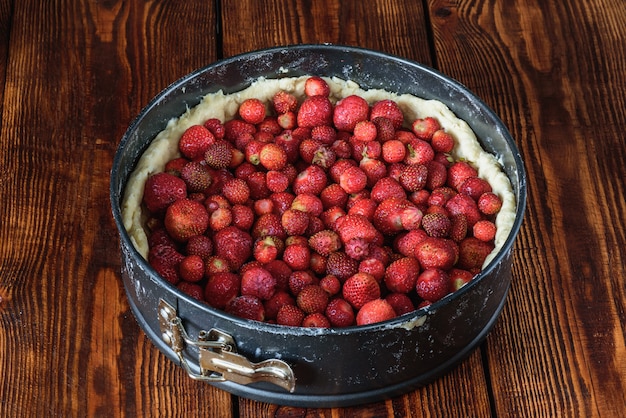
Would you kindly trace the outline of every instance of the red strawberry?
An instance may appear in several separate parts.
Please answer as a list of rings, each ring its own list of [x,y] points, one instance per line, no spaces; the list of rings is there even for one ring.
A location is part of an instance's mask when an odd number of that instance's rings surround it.
[[[437,161],[434,160],[427,163],[428,173],[426,184],[426,188],[432,191],[446,184],[448,173],[445,165]]]
[[[292,94],[281,90],[276,93],[272,98],[272,104],[277,114],[283,114],[289,112],[296,112],[298,105],[298,99]]]
[[[394,241],[394,249],[399,253],[407,257],[413,257],[415,253],[415,249],[416,245],[428,236],[425,231],[421,229],[415,229],[417,230],[412,230],[399,234]]]
[[[277,258],[279,251],[275,240],[278,240],[278,238],[274,238],[269,236],[264,238],[256,240],[254,244],[253,251],[253,257],[258,261],[264,264],[268,263],[273,260]]]
[[[337,133],[333,127],[326,125],[319,125],[321,126],[316,126],[312,128],[311,133],[311,139],[315,140],[324,145],[330,146],[336,141],[337,137]]]
[[[186,157],[191,160],[197,160],[198,158],[202,158],[209,146],[215,142],[215,136],[205,127],[201,125],[191,125],[182,135],[178,144],[179,151]]]
[[[377,298],[363,305],[363,306],[358,312],[356,318],[356,323],[358,326],[372,324],[392,319],[397,316],[391,304],[385,300]]]
[[[233,226],[229,226],[219,231],[214,234],[215,253],[216,255],[225,259],[229,262],[234,271],[235,270],[239,269],[252,254],[253,239],[248,233]]]
[[[466,216],[462,214],[458,214],[451,217],[452,223],[449,236],[453,241],[458,242],[462,241],[466,237],[468,228]]]
[[[452,224],[451,220],[445,215],[441,213],[428,213],[423,216],[422,221],[422,226],[425,231],[429,236],[434,237],[444,238],[448,236],[451,230]]]
[[[254,214],[251,208],[244,205],[236,204],[231,207],[232,217],[232,225],[233,225],[242,230],[250,230],[253,224],[254,220]]]
[[[269,271],[262,267],[253,267],[246,270],[241,277],[241,295],[251,295],[263,300],[267,300],[276,292],[276,280]]]
[[[352,306],[345,300],[341,298],[333,298],[328,304],[325,311],[325,314],[332,326],[337,327],[345,327],[353,325],[355,320],[355,315]]]
[[[310,271],[306,270],[296,270],[298,271],[293,271],[288,280],[288,287],[291,292],[291,294],[297,296],[300,292],[305,287],[309,285],[318,284],[319,282],[316,276],[313,275]]]
[[[268,213],[262,215],[256,219],[252,229],[252,237],[256,239],[261,238],[267,236],[275,236],[283,240],[287,239],[287,234],[282,226],[281,219],[277,214],[273,213]]]
[[[203,234],[207,229],[209,225],[209,216],[203,204],[189,199],[181,199],[174,202],[167,208],[164,221],[165,228],[173,239],[180,242],[186,242],[191,236]]]
[[[415,135],[419,138],[425,140],[430,140],[435,132],[441,128],[440,124],[435,118],[431,117],[426,117],[422,119],[416,119],[412,124],[411,128]]]
[[[188,282],[186,281],[182,281],[176,285],[179,290],[195,299],[199,301],[204,301],[204,290],[202,286],[195,283]]]
[[[431,145],[427,142],[420,139],[416,139],[411,141],[406,145],[407,149],[406,156],[404,160],[405,163],[410,165],[417,164],[421,164],[423,165],[428,163],[434,159],[435,153]]]
[[[297,125],[297,117],[296,113],[292,111],[288,111],[277,116],[277,122],[280,128],[285,130],[289,130],[294,129]]]
[[[325,171],[319,165],[310,165],[300,172],[292,183],[292,187],[293,191],[296,195],[305,193],[309,193],[315,195],[319,195],[326,186],[327,184],[327,179]]]
[[[380,116],[370,118],[377,128],[377,140],[382,143],[392,139],[395,137],[395,129],[394,122],[390,119],[386,117]]]
[[[496,233],[496,225],[492,222],[488,220],[480,220],[474,224],[473,229],[473,236],[477,238],[482,241],[488,242],[492,241],[495,237]]]
[[[321,199],[317,196],[311,193],[301,193],[294,197],[289,208],[293,209],[308,213],[312,216],[319,216],[324,209]]]
[[[287,292],[283,290],[279,290],[269,299],[263,302],[265,311],[266,320],[275,320],[278,312],[280,308],[284,305],[295,305],[295,299]]]
[[[179,157],[174,159],[167,162],[164,168],[164,172],[171,174],[179,178],[183,167],[191,160],[183,157]]]
[[[283,171],[270,170],[266,174],[266,185],[269,190],[274,193],[278,193],[283,192],[288,188],[290,183],[289,178]]]
[[[473,279],[474,275],[470,272],[466,270],[454,268],[447,272],[450,280],[450,292],[453,292],[459,289],[463,286],[468,283]]]
[[[205,164],[195,161],[191,161],[184,166],[181,170],[180,176],[186,184],[188,192],[201,192],[209,188],[213,180],[211,173]]]
[[[213,254],[213,243],[211,239],[205,235],[197,235],[189,238],[186,245],[185,249],[186,255],[197,255],[201,257],[204,262]]]
[[[323,96],[328,97],[330,93],[330,88],[325,80],[318,76],[310,76],[305,82],[304,88],[304,92],[306,96]]]
[[[299,210],[293,209],[288,209],[281,215],[281,223],[285,231],[289,235],[303,235],[306,231],[309,224],[310,217],[308,213]]]
[[[285,166],[287,162],[287,154],[285,150],[280,146],[275,143],[266,143],[261,149],[259,154],[259,158],[260,164],[268,170],[282,170]]]
[[[349,166],[340,174],[339,179],[339,183],[342,188],[347,194],[357,193],[364,189],[367,185],[367,177],[364,171],[359,167],[353,166]]]
[[[350,257],[345,252],[337,251],[330,254],[327,259],[327,267],[326,274],[333,275],[337,277],[341,282],[345,282],[348,278],[358,272],[358,262]]]
[[[428,168],[424,165],[419,164],[415,165],[407,165],[403,168],[401,173],[399,177],[399,182],[404,188],[408,192],[414,192],[424,188],[425,187],[428,175]]]
[[[405,158],[407,150],[402,142],[396,139],[392,139],[383,143],[382,148],[382,159],[388,164],[402,162]]]
[[[446,272],[440,269],[432,268],[428,268],[421,273],[417,279],[416,288],[417,294],[423,299],[432,303],[438,301],[449,293],[450,289],[450,279]]]
[[[435,131],[433,135],[431,140],[431,144],[435,152],[448,153],[452,150],[455,144],[454,138],[448,133],[441,129],[436,131]]]
[[[298,110],[297,115],[297,125],[300,127],[305,127],[312,128],[319,125],[329,125],[332,123],[333,111],[333,107],[328,97],[317,95],[315,96],[310,96],[305,99]]]
[[[335,107],[332,115],[332,119],[335,127],[340,130],[352,132],[359,121],[367,120],[369,115],[369,105],[366,100],[359,96],[351,95],[340,100]]]
[[[336,251],[340,249],[342,244],[339,235],[335,232],[331,230],[323,230],[311,236],[308,240],[308,244],[312,250],[324,256],[327,256]]]
[[[213,274],[218,273],[227,272],[231,272],[232,270],[231,266],[228,260],[222,257],[218,256],[210,256],[205,263],[205,276],[207,277]]]
[[[423,269],[436,268],[444,270],[449,270],[457,262],[457,253],[453,241],[442,238],[428,237],[417,244],[415,251],[415,256],[416,257]]]
[[[325,275],[319,282],[320,287],[330,296],[333,296],[338,294],[341,290],[341,283],[337,277],[332,275]]]
[[[333,165],[337,158],[335,152],[329,147],[324,145],[320,145],[316,150],[313,155],[311,160],[311,164],[317,165],[324,169],[328,169],[329,167]]]
[[[473,200],[478,201],[481,195],[488,192],[492,192],[491,185],[485,180],[481,178],[477,177],[469,177],[460,185],[458,192],[470,196]]]
[[[415,310],[415,307],[412,301],[407,294],[403,293],[390,293],[384,298],[392,307],[397,316],[400,316]]]
[[[324,312],[329,300],[329,295],[320,285],[312,284],[304,287],[297,295],[296,303],[298,307],[308,314]]]
[[[271,261],[264,265],[264,268],[269,271],[276,280],[277,284],[277,290],[287,290],[290,276],[293,272],[291,268],[284,261],[279,259],[276,259]]]
[[[200,256],[196,255],[187,255],[181,262],[179,266],[179,272],[182,279],[188,282],[197,282],[203,279],[204,275],[205,266],[203,260]]]
[[[403,257],[393,262],[387,267],[384,280],[387,287],[391,292],[408,293],[414,288],[420,270],[420,266],[417,260],[412,257]]]
[[[358,271],[370,274],[375,278],[378,283],[382,281],[384,277],[386,269],[385,268],[385,264],[379,259],[375,258],[370,255],[365,259],[360,262],[358,266]]]
[[[178,267],[184,258],[184,255],[178,252],[175,248],[168,245],[160,244],[150,248],[148,255],[148,262],[157,272],[163,278],[170,283],[175,285],[180,281],[180,277]]]
[[[206,128],[214,135],[216,139],[223,139],[225,135],[225,128],[223,123],[219,119],[215,118],[210,118],[205,121],[203,125]]]
[[[262,199],[269,197],[271,193],[269,189],[267,188],[266,173],[258,171],[249,175],[246,182],[250,190],[250,198],[255,200]]]
[[[362,198],[355,201],[350,207],[348,211],[348,215],[360,215],[366,218],[371,221],[373,219],[375,211],[378,205],[373,199],[369,198]]]
[[[225,311],[230,314],[237,316],[241,318],[259,321],[263,321],[265,317],[264,307],[261,300],[256,297],[248,295],[243,295],[235,298],[226,306]]]
[[[346,242],[344,252],[350,257],[356,260],[362,260],[369,255],[369,242],[363,238],[357,237],[358,238],[353,238]]]
[[[375,140],[377,136],[377,130],[376,125],[372,122],[368,120],[358,121],[354,128],[353,135],[354,140],[365,142],[369,142]]]
[[[359,168],[361,168],[365,174],[367,178],[367,186],[371,187],[377,182],[388,175],[388,171],[387,166],[384,162],[378,159],[365,156],[361,159],[359,164]]]
[[[373,223],[380,232],[387,235],[394,234],[404,230],[406,226],[403,226],[403,217],[406,224],[409,220],[409,214],[413,219],[412,225],[417,221],[416,217],[419,217],[419,213],[415,209],[420,210],[405,198],[391,197],[380,202],[374,214]]]
[[[386,199],[393,198],[397,198],[406,199],[406,193],[403,187],[398,181],[391,177],[384,177],[377,182],[372,188],[371,193],[371,198],[380,203],[381,202]]]
[[[336,220],[336,225],[337,231],[343,243],[345,244],[356,238],[359,238],[366,242],[371,242],[375,240],[377,235],[377,230],[368,219],[363,216],[357,215],[347,215]]]
[[[232,145],[227,142],[223,140],[219,140],[209,146],[204,154],[204,159],[208,166],[215,169],[219,169],[229,167],[232,160]]]
[[[388,99],[384,99],[377,102],[373,104],[370,114],[370,118],[373,122],[377,117],[383,117],[391,121],[393,125],[394,129],[399,129],[402,127],[404,120],[404,116],[402,111],[396,102],[392,100]]]
[[[464,161],[458,161],[449,166],[448,171],[447,184],[456,190],[458,190],[465,180],[470,177],[477,177],[478,174],[476,169],[469,164],[468,162]]]
[[[458,193],[450,187],[442,187],[438,187],[432,191],[428,199],[428,205],[435,206],[444,207],[448,200]]]
[[[459,193],[446,202],[445,208],[450,214],[452,216],[463,214],[466,218],[468,227],[472,228],[474,224],[482,218],[482,216],[475,201],[470,196]]]
[[[331,325],[330,322],[323,313],[318,312],[307,315],[303,320],[301,326],[311,328],[330,328]]]
[[[266,113],[265,105],[258,99],[254,98],[250,98],[243,101],[240,105],[238,111],[239,116],[246,122],[252,124],[259,124],[265,119]]]
[[[156,213],[167,208],[172,203],[177,200],[187,197],[187,186],[183,180],[171,174],[165,173],[158,173],[151,176],[146,180],[143,197],[143,201],[147,208],[152,213]]]
[[[459,259],[456,267],[472,271],[474,269],[480,269],[486,258],[494,248],[493,243],[482,241],[474,237],[468,237],[459,243]]]
[[[357,272],[346,280],[343,286],[342,293],[343,298],[353,306],[357,310],[361,308],[366,303],[380,297],[380,288],[378,283],[373,276],[367,273]]]
[[[276,316],[276,323],[280,325],[289,326],[301,326],[303,320],[305,316],[305,313],[301,309],[294,305],[284,305],[280,307]]]
[[[502,206],[502,200],[495,194],[491,192],[487,192],[480,196],[478,200],[478,207],[481,212],[486,215],[493,215],[497,214],[500,210]]]
[[[283,260],[294,270],[305,270],[309,268],[311,255],[308,245],[298,244],[288,245],[285,249],[283,253]]]
[[[223,187],[222,192],[225,198],[232,204],[243,204],[247,202],[250,197],[250,189],[246,181],[241,179],[235,178],[224,183]]]
[[[222,272],[209,275],[205,287],[204,299],[211,306],[218,309],[223,309],[234,299],[238,296],[240,287],[240,279],[237,274],[229,272]]]
[[[336,206],[344,207],[348,199],[348,195],[345,191],[340,185],[336,183],[332,183],[326,187],[322,191],[320,195],[320,199],[322,202],[324,210],[331,207]]]

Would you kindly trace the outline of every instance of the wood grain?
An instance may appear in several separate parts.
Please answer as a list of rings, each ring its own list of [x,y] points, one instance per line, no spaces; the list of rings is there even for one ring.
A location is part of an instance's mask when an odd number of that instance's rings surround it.
[[[353,417],[620,416],[626,408],[626,180],[626,77],[626,10],[622,2],[605,0],[522,1],[482,0],[374,1],[306,0],[232,1],[0,0],[0,347],[0,417],[93,417],[132,416]],[[432,66],[466,85],[495,110],[512,132],[526,165],[529,196],[525,221],[513,251],[513,283],[503,314],[483,346],[451,372],[430,385],[390,400],[348,408],[293,408],[242,399],[189,378],[184,371],[159,352],[140,329],[129,308],[121,281],[117,233],[110,213],[108,189],[113,156],[126,127],[155,94],[180,77],[219,58],[270,46],[319,42],[360,46],[398,55]]]

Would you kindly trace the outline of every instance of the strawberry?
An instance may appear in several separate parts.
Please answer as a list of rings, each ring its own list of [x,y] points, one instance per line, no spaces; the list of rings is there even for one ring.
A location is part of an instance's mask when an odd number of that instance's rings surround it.
[[[412,223],[418,220],[415,218],[420,216],[419,214],[415,209],[419,210],[405,198],[393,197],[389,197],[380,202],[374,214],[373,223],[378,230],[382,233],[388,235],[394,234],[404,230],[403,221],[408,222],[409,215],[413,215],[414,220]],[[411,209],[406,212],[404,211],[411,207]]]
[[[442,238],[428,237],[418,243],[415,249],[415,257],[424,269],[433,268],[437,268],[443,270],[449,270],[457,262],[457,253],[453,241]]]
[[[295,305],[295,299],[287,292],[283,290],[279,290],[274,293],[274,295],[267,300],[263,302],[265,311],[265,316],[267,320],[275,320],[278,312],[280,308],[284,305]]]
[[[469,164],[468,162],[464,161],[457,161],[451,165],[448,169],[447,178],[447,184],[456,190],[458,190],[465,180],[470,177],[477,177],[478,174],[476,169]]]
[[[270,142],[273,140],[274,136],[280,134],[283,130],[279,124],[277,118],[273,116],[266,116],[263,121],[257,124],[257,132],[267,133],[271,134],[270,138],[271,138]]]
[[[281,222],[281,218],[277,214],[273,213],[268,213],[262,215],[256,219],[251,232],[254,239],[261,238],[267,236],[274,236],[284,240],[287,238],[287,234],[284,229]]]
[[[284,192],[289,186],[290,181],[287,175],[282,171],[269,170],[266,174],[266,185],[269,190],[274,193]]]
[[[207,149],[204,154],[204,159],[208,166],[215,169],[225,168],[229,166],[231,162],[232,158],[232,145],[227,142],[223,140],[219,140],[214,143],[210,145]]]
[[[468,227],[467,223],[467,219],[464,214],[459,214],[451,217],[451,223],[452,221],[449,237],[454,241],[458,243],[463,240],[466,236]]]
[[[276,259],[271,261],[266,264],[264,264],[264,268],[269,271],[276,280],[277,284],[277,290],[287,290],[290,276],[293,272],[291,268],[284,261],[279,259]]]
[[[433,133],[431,140],[431,144],[435,152],[448,153],[452,150],[455,144],[454,138],[448,133],[441,129],[439,129]]]
[[[285,231],[289,235],[303,235],[306,231],[309,224],[310,217],[308,213],[299,210],[293,209],[288,209],[281,215],[281,223]]]
[[[478,207],[481,213],[488,215],[493,215],[497,214],[500,210],[502,206],[502,200],[495,194],[491,192],[486,192],[479,197],[478,202]]]
[[[244,205],[236,204],[231,207],[232,219],[232,224],[238,228],[245,231],[250,230],[253,224],[254,220],[254,214],[251,208]]]
[[[402,111],[396,102],[392,100],[388,99],[384,99],[377,102],[372,106],[370,114],[370,120],[374,121],[376,118],[383,117],[387,119],[392,122],[394,129],[399,129],[402,127],[404,120],[404,116]]]
[[[428,172],[426,183],[426,188],[431,191],[442,186],[446,184],[448,173],[446,167],[442,163],[433,160],[426,164]]]
[[[377,131],[377,141],[383,143],[389,140],[394,139],[395,135],[396,129],[392,120],[386,117],[382,116],[376,116],[371,118],[371,122],[372,121],[376,127]]]
[[[214,236],[214,240],[215,254],[220,257],[226,259],[234,270],[239,269],[243,264],[252,254],[253,239],[248,233],[233,226],[229,226],[216,232]]]
[[[340,249],[342,245],[339,235],[335,232],[331,230],[323,230],[311,236],[308,240],[308,244],[313,251],[324,256],[327,256],[336,251]]]
[[[231,266],[228,260],[222,257],[218,256],[210,256],[205,263],[205,278],[213,274],[218,273],[227,272],[231,272],[232,270]]]
[[[365,156],[360,160],[359,167],[363,170],[366,175],[367,179],[367,186],[371,188],[374,184],[380,180],[388,175],[387,165],[382,161],[376,158],[372,158]]]
[[[364,259],[359,263],[358,268],[358,272],[362,272],[370,274],[375,278],[379,284],[383,279],[385,274],[385,264],[380,260],[376,258],[372,257],[368,254],[368,258]],[[368,253],[370,252],[368,247]]]
[[[323,205],[323,209],[327,209],[333,206],[337,206],[344,207],[348,199],[348,195],[345,191],[338,183],[332,183],[323,189],[320,195],[320,199]]]
[[[369,220],[372,221],[375,211],[378,205],[373,199],[364,197],[355,201],[350,207],[348,211],[348,215],[358,215],[363,216]]]
[[[369,242],[364,239],[365,238],[357,237],[351,239],[345,243],[344,252],[350,257],[356,260],[362,260],[369,255]]]
[[[332,120],[336,129],[345,131],[352,132],[358,122],[368,119],[369,113],[369,105],[366,100],[359,96],[351,95],[340,100],[336,105],[332,114]]]
[[[353,325],[355,320],[355,315],[352,306],[345,300],[338,297],[330,300],[326,308],[325,314],[332,326],[337,327],[345,327]]]
[[[203,260],[200,256],[196,255],[188,255],[183,259],[179,265],[179,272],[182,279],[188,282],[197,282],[203,279],[204,275],[205,266]]]
[[[427,236],[426,232],[422,229],[417,229],[401,233],[395,238],[394,243],[393,242],[395,251],[405,256],[410,257],[414,256],[415,252],[415,248],[418,243],[423,240]]]
[[[337,139],[331,144],[331,148],[335,154],[337,159],[347,159],[351,157],[352,153],[352,147],[348,140],[342,139]]]
[[[421,298],[432,303],[438,301],[449,293],[450,285],[450,280],[448,274],[443,270],[435,268],[428,268],[422,272],[417,279],[416,286],[416,292]]]
[[[472,228],[476,222],[480,220],[483,216],[480,212],[476,203],[470,196],[459,193],[452,197],[445,205],[445,209],[447,209],[451,216],[454,216],[462,214],[466,217],[468,228]]]
[[[357,215],[346,215],[346,216],[339,218],[336,222],[337,231],[343,243],[345,244],[356,238],[362,239],[366,243],[372,242],[376,238],[377,230],[369,220],[363,216]]]
[[[250,189],[246,181],[241,179],[235,178],[225,182],[223,187],[222,192],[225,198],[232,204],[243,204],[247,202],[250,197]]]
[[[197,160],[198,158],[202,158],[209,146],[215,142],[215,136],[205,127],[201,125],[191,125],[182,135],[178,143],[178,148],[182,155],[191,160]]]
[[[415,307],[412,301],[406,293],[390,293],[384,298],[392,307],[397,316],[400,316],[415,310]]]
[[[496,225],[492,222],[488,220],[480,220],[474,224],[472,229],[473,233],[473,236],[477,238],[482,241],[488,242],[492,241],[495,237],[496,233]]]
[[[307,315],[303,320],[301,326],[311,328],[330,328],[331,324],[327,317],[323,313],[318,312]]]
[[[207,303],[213,307],[219,309],[223,309],[238,296],[240,287],[240,278],[237,274],[229,272],[222,272],[209,275],[205,287],[204,298]]]
[[[294,305],[284,305],[280,307],[276,316],[276,323],[280,325],[291,326],[301,326],[303,320],[305,316],[305,314],[301,309]]]
[[[317,275],[323,276],[326,271],[327,257],[323,256],[318,253],[312,251],[310,254],[310,262],[309,267],[312,272]]]
[[[164,171],[169,174],[179,177],[183,167],[191,160],[183,157],[179,157],[169,161],[165,164]]]
[[[298,270],[292,272],[288,279],[288,287],[291,292],[291,294],[297,296],[304,287],[311,285],[318,284],[319,282],[316,276],[313,275],[310,271],[306,270]]]
[[[360,167],[354,166],[348,166],[339,176],[339,184],[346,193],[350,194],[354,193],[358,193],[359,191],[364,190],[367,185],[367,177],[364,171]]]
[[[309,268],[310,261],[311,255],[308,245],[302,244],[296,244],[292,245],[288,245],[285,249],[283,253],[283,260],[294,270],[305,270]]]
[[[276,93],[272,98],[272,104],[277,114],[283,114],[289,112],[296,112],[298,105],[298,99],[292,94],[281,90]]]
[[[326,170],[333,165],[337,158],[335,152],[329,147],[324,145],[320,145],[314,153],[310,163],[317,165]]]
[[[238,113],[241,118],[246,122],[254,125],[261,123],[264,119],[266,115],[266,111],[265,106],[259,99],[253,98],[245,99],[240,105],[238,109]]]
[[[211,173],[205,164],[195,161],[191,161],[182,167],[180,174],[181,179],[186,183],[188,192],[201,192],[209,188],[213,180]]]
[[[259,216],[270,213],[274,213],[274,202],[268,198],[253,200],[253,209],[254,215]]]
[[[384,177],[377,182],[371,189],[371,198],[379,203],[386,199],[393,198],[406,199],[406,193],[403,187],[398,181],[391,177]]]
[[[400,213],[400,221],[403,229],[408,230],[417,230],[421,225],[422,220],[423,216],[423,212],[417,207],[409,203],[408,203],[404,209]]]
[[[321,278],[319,282],[319,286],[330,296],[334,296],[338,294],[341,290],[341,283],[337,277],[333,275],[327,275]]]
[[[408,293],[414,288],[420,270],[420,266],[417,260],[412,257],[403,257],[393,262],[387,267],[384,278],[386,286],[391,292],[404,293]]]
[[[293,209],[308,213],[312,216],[319,216],[324,209],[323,204],[320,198],[315,195],[311,193],[302,193],[295,196],[291,202],[290,208]]]
[[[482,194],[492,191],[491,185],[485,180],[481,178],[477,177],[468,177],[461,185],[458,190],[459,193],[462,193],[467,195],[477,202]]]
[[[353,139],[364,142],[369,142],[375,140],[377,137],[377,130],[376,125],[372,122],[368,120],[359,121],[355,126],[353,133]]]
[[[246,122],[242,120],[232,119],[224,123],[224,127],[225,131],[224,138],[225,139],[233,143],[239,138],[246,135],[253,135],[256,131],[255,126]]]
[[[321,96],[328,97],[330,93],[330,88],[325,80],[318,76],[310,76],[305,82],[304,88],[304,92],[306,96]]]
[[[434,160],[435,153],[431,145],[427,142],[423,140],[419,139],[415,139],[406,144],[407,150],[404,162],[409,165],[416,164],[421,164],[423,165],[429,162]]]
[[[276,280],[269,271],[262,267],[253,267],[246,270],[241,277],[241,289],[240,291],[241,295],[251,295],[263,300],[268,300],[273,295],[276,290]]]
[[[299,127],[312,128],[319,125],[331,125],[333,118],[333,107],[328,97],[317,95],[307,97],[300,106],[297,113],[297,124]]]
[[[180,281],[176,286],[180,291],[193,298],[199,301],[204,301],[204,290],[202,286],[198,284],[185,281]]]
[[[215,138],[219,140],[224,138],[225,134],[225,128],[223,123],[219,119],[215,118],[211,118],[206,120],[202,125],[209,130],[213,134]]]
[[[294,129],[297,125],[297,117],[296,113],[292,111],[287,111],[289,112],[282,113],[277,116],[277,122],[280,128],[284,130],[289,130]]]
[[[336,251],[328,255],[327,262],[327,267],[326,274],[336,276],[341,282],[345,282],[348,278],[358,272],[358,262],[350,257],[344,252],[340,251]]]
[[[254,259],[264,264],[268,263],[273,260],[277,258],[279,251],[274,238],[269,236],[264,238],[256,240],[254,244],[253,251],[253,255]]]
[[[297,296],[296,303],[298,307],[308,314],[324,312],[329,300],[329,295],[322,287],[316,284],[304,286]]]
[[[412,132],[404,129],[400,129],[395,132],[395,136],[394,137],[402,142],[407,145],[414,141],[418,139]]]
[[[358,312],[356,318],[356,324],[359,326],[372,324],[392,319],[397,316],[391,304],[385,300],[377,298],[377,299],[367,302]]]
[[[382,159],[388,164],[402,162],[405,158],[407,150],[402,142],[396,139],[392,139],[383,143],[382,148]]]
[[[337,133],[333,127],[326,125],[319,125],[321,126],[316,126],[312,128],[311,133],[311,139],[315,140],[324,145],[329,146],[335,143],[337,137]]]
[[[348,278],[344,283],[342,293],[343,298],[348,302],[356,309],[360,309],[366,303],[380,297],[380,288],[378,283],[372,275],[362,272],[357,272]]]
[[[205,235],[196,235],[189,238],[186,245],[185,250],[186,255],[199,255],[204,262],[213,254],[213,243],[211,239]]]
[[[323,169],[317,165],[310,165],[300,172],[292,183],[292,189],[296,195],[305,193],[309,193],[315,195],[319,195],[326,186],[327,184],[327,178]]]
[[[442,129],[439,123],[434,117],[426,117],[421,119],[417,119],[412,123],[411,128],[413,132],[418,138],[429,141],[437,130]]]
[[[247,179],[245,180],[247,184],[250,191],[250,198],[256,200],[265,198],[269,197],[271,193],[269,189],[267,188],[266,173],[258,171],[249,175]]]
[[[423,216],[422,221],[422,226],[425,231],[429,236],[434,237],[443,238],[448,237],[452,226],[452,222],[445,214],[439,213],[428,213]]]
[[[203,204],[186,198],[177,200],[168,207],[165,215],[164,224],[167,231],[173,239],[179,242],[186,242],[191,236],[203,234],[207,229],[209,225],[209,216]]]
[[[260,141],[256,139],[252,139],[246,143],[244,150],[245,160],[256,166],[260,165],[260,153],[263,148],[267,143]]]
[[[225,311],[230,314],[237,316],[244,319],[248,319],[258,321],[263,321],[265,317],[264,307],[261,300],[256,297],[248,295],[243,295],[235,298],[226,306]]]
[[[432,191],[427,201],[428,205],[433,206],[444,207],[447,202],[455,195],[458,193],[450,187],[442,186],[443,187],[438,187],[433,190]]]
[[[143,202],[151,213],[157,213],[167,208],[172,203],[177,200],[187,197],[187,187],[185,182],[180,178],[168,173],[158,173],[148,177],[145,183],[143,198]]]
[[[171,284],[177,284],[180,280],[180,275],[178,269],[178,267],[183,260],[185,256],[178,252],[174,247],[163,244],[159,244],[149,249],[148,262],[154,268],[158,274]]]
[[[453,292],[459,289],[463,286],[468,283],[473,279],[474,275],[470,272],[466,270],[454,268],[447,272],[449,277],[450,283],[450,292]]]
[[[285,166],[287,162],[287,154],[285,150],[280,146],[275,143],[266,143],[262,148],[259,154],[259,160],[261,165],[268,170],[282,170]]]
[[[407,192],[414,192],[424,188],[425,187],[428,174],[428,170],[426,166],[421,164],[414,165],[409,165],[403,166],[402,170],[399,177],[398,181]]]

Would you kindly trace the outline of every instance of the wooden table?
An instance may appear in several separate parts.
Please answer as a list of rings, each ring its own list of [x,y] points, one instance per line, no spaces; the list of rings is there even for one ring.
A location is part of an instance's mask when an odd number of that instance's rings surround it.
[[[110,417],[115,416],[309,416],[341,417],[356,416],[556,416],[624,416],[626,409],[626,133],[626,3],[601,0],[413,1],[395,0],[251,1],[0,0],[0,196],[0,416]],[[500,319],[485,343],[456,369],[433,384],[397,398],[358,407],[329,409],[288,408],[236,398],[207,384],[195,382],[157,350],[140,329],[130,311],[121,283],[117,233],[112,219],[108,195],[109,175],[117,145],[130,122],[155,94],[178,77],[218,59],[254,49],[296,43],[333,43],[361,46],[399,55],[435,68],[465,84],[495,110],[509,128],[523,156],[528,173],[528,204],[525,221],[514,249],[512,290]]]

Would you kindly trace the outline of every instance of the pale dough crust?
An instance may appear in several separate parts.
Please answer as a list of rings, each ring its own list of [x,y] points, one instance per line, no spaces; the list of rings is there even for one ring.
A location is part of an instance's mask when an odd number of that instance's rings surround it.
[[[147,235],[144,228],[145,218],[142,209],[142,199],[145,181],[152,174],[163,171],[166,162],[180,155],[177,144],[183,132],[192,125],[199,124],[210,118],[217,118],[224,122],[234,117],[241,102],[248,98],[257,98],[269,104],[276,91],[282,90],[292,93],[299,97],[304,97],[304,84],[307,76],[277,79],[259,79],[247,88],[237,93],[225,95],[222,91],[206,95],[200,104],[188,110],[178,118],[171,119],[164,130],[158,134],[140,158],[126,185],[121,208],[123,222],[133,244],[140,254],[147,259],[148,249]],[[512,228],[515,218],[515,197],[509,180],[495,156],[483,150],[474,133],[466,122],[456,117],[447,106],[437,100],[426,100],[407,94],[400,95],[378,89],[362,90],[357,83],[336,78],[325,78],[331,89],[331,101],[336,102],[343,97],[353,94],[361,96],[372,104],[383,99],[393,99],[404,112],[405,120],[412,120],[429,116],[435,117],[446,131],[452,135],[456,142],[452,155],[456,159],[462,158],[470,162],[477,168],[479,176],[489,181],[495,193],[502,199],[503,205],[496,219],[497,233],[495,239],[495,250],[486,258],[483,268],[489,263],[502,247]]]

